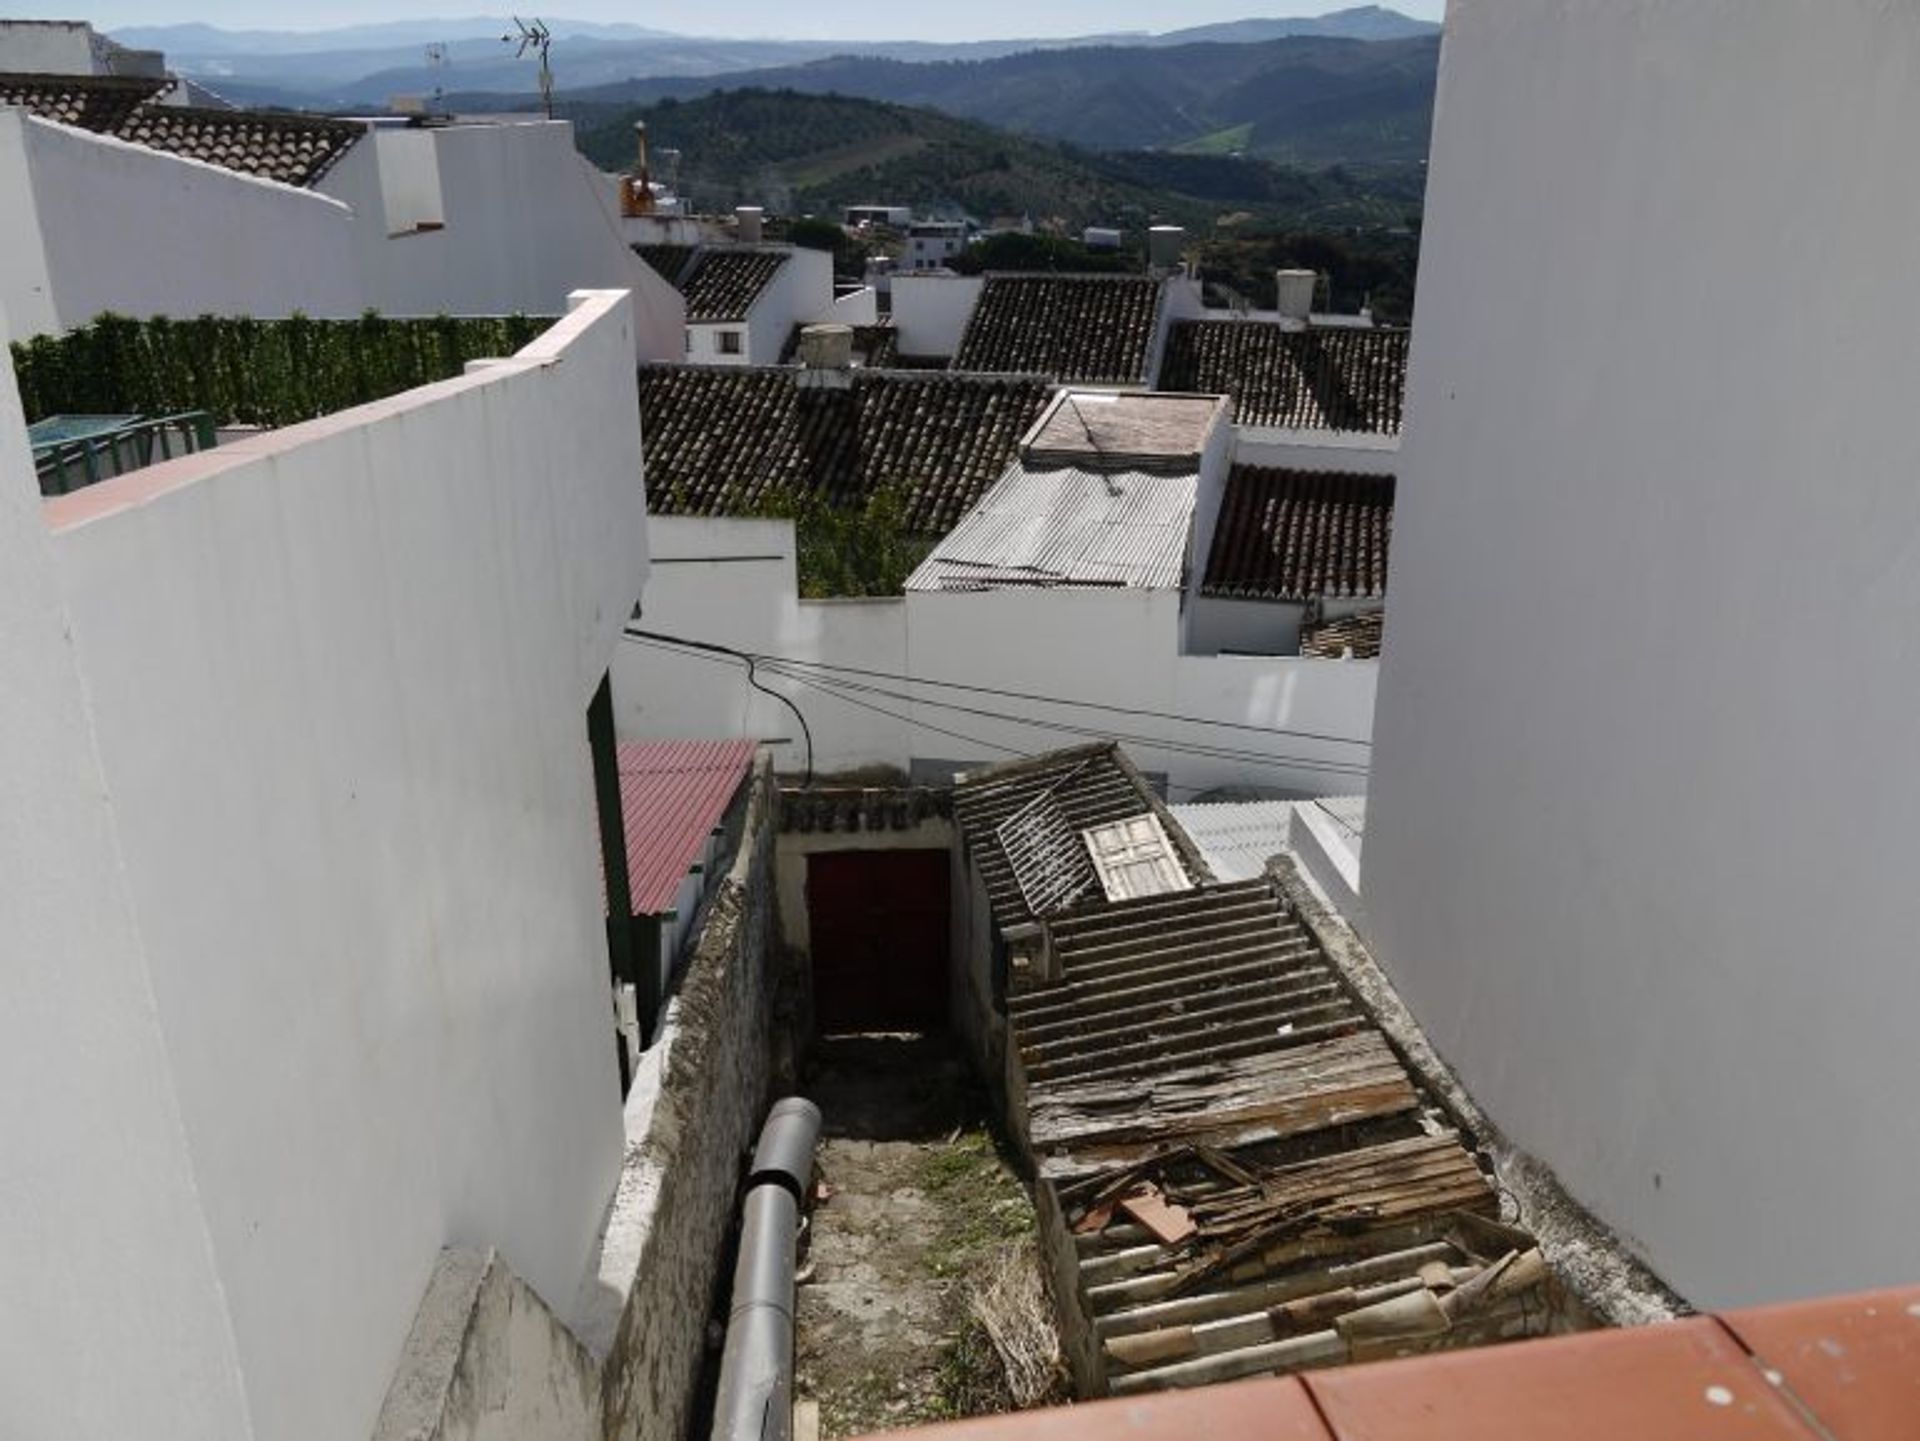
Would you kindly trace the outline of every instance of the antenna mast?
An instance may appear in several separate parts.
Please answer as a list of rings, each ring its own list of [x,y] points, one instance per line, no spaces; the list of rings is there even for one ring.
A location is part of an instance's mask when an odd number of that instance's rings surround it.
[[[517,43],[516,58],[523,58],[531,51],[539,58],[539,82],[545,114],[549,120],[553,119],[553,82],[549,56],[552,37],[549,28],[537,18],[530,23],[523,21],[517,15],[512,17],[517,32],[501,36],[503,43]]]

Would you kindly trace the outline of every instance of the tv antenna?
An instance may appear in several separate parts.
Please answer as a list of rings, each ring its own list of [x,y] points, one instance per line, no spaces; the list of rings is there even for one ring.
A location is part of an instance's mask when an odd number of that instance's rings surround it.
[[[438,111],[442,107],[444,98],[444,70],[449,58],[447,45],[442,42],[432,42],[425,47],[425,59],[433,77],[434,83],[432,98],[434,110]]]
[[[537,54],[539,61],[539,82],[545,114],[549,120],[553,119],[553,81],[549,57],[552,36],[547,26],[537,18],[530,23],[523,21],[517,15],[512,18],[517,32],[501,36],[502,43],[512,44],[517,41],[516,58],[523,58],[530,53]]]

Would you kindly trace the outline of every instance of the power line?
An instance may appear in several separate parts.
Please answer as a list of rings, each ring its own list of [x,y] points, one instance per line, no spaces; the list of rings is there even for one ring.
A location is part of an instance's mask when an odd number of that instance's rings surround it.
[[[1055,733],[1118,740],[1169,753],[1232,763],[1361,777],[1367,773],[1365,765],[1337,760],[1282,755],[1098,729],[1051,720],[961,705],[955,702],[936,700],[829,676],[810,676],[775,657],[759,657],[767,672],[857,705],[849,692],[877,696],[915,706],[929,707]],[[707,642],[698,642],[629,629],[626,636],[653,647],[744,660],[749,654]],[[901,722],[1015,755],[1024,754],[1016,749],[950,730],[868,703],[865,708]]]
[[[788,666],[908,684],[1077,708],[1192,725],[1371,748],[1370,739],[1288,728],[1220,720],[935,679],[918,677],[758,652],[755,658]],[[708,644],[666,634],[629,628],[627,635],[672,645],[689,645],[697,648]]]
[[[1232,762],[1364,776],[1368,767],[1356,763],[1243,750],[1197,742],[1176,741],[960,705],[951,701],[933,700],[849,681],[831,680],[826,683],[859,692],[1016,725],[1078,736],[1108,738],[1177,754]],[[806,677],[780,663],[767,663],[769,673],[808,684]]]

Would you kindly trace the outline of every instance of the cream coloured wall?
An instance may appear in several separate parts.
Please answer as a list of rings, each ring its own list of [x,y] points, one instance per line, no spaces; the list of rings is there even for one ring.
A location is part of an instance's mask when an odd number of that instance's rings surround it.
[[[1392,633],[1383,671],[1362,883],[1372,940],[1432,1039],[1493,1117],[1697,1305],[1720,1307],[1876,1285],[1920,1273],[1912,1210],[1920,1142],[1911,1018],[1920,1008],[1920,890],[1913,884],[1920,773],[1908,760],[1920,690],[1912,637],[1920,620],[1920,436],[1912,422],[1911,338],[1920,327],[1920,291],[1908,283],[1920,190],[1906,181],[1920,110],[1920,10],[1868,0],[1803,5],[1735,0],[1453,0],[1444,44],[1395,528]]]
[[[31,783],[60,827],[19,835],[0,927],[22,926],[43,966],[8,968],[0,1010],[15,1097],[65,1124],[66,1141],[41,1148],[11,1126],[0,1205],[29,1208],[0,1264],[47,1308],[33,1335],[0,1349],[0,1417],[52,1415],[62,1402],[114,1426],[27,1427],[19,1432],[354,1441],[369,1434],[434,1261],[444,1245],[493,1246],[549,1302],[577,1295],[622,1158],[585,708],[648,569],[629,310],[623,294],[596,293],[519,355],[394,399],[108,481],[43,506],[33,499],[10,399],[8,552],[42,559],[1,583],[0,629],[38,638],[3,650],[10,718],[64,737],[60,766]]]

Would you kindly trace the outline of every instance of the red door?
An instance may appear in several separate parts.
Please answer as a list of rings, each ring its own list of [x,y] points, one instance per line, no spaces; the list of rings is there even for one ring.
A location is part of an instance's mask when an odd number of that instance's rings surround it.
[[[886,1031],[934,1031],[946,1027],[948,1010],[949,932],[949,855],[944,849],[820,853],[808,857],[808,901],[816,1025],[822,1034]]]

